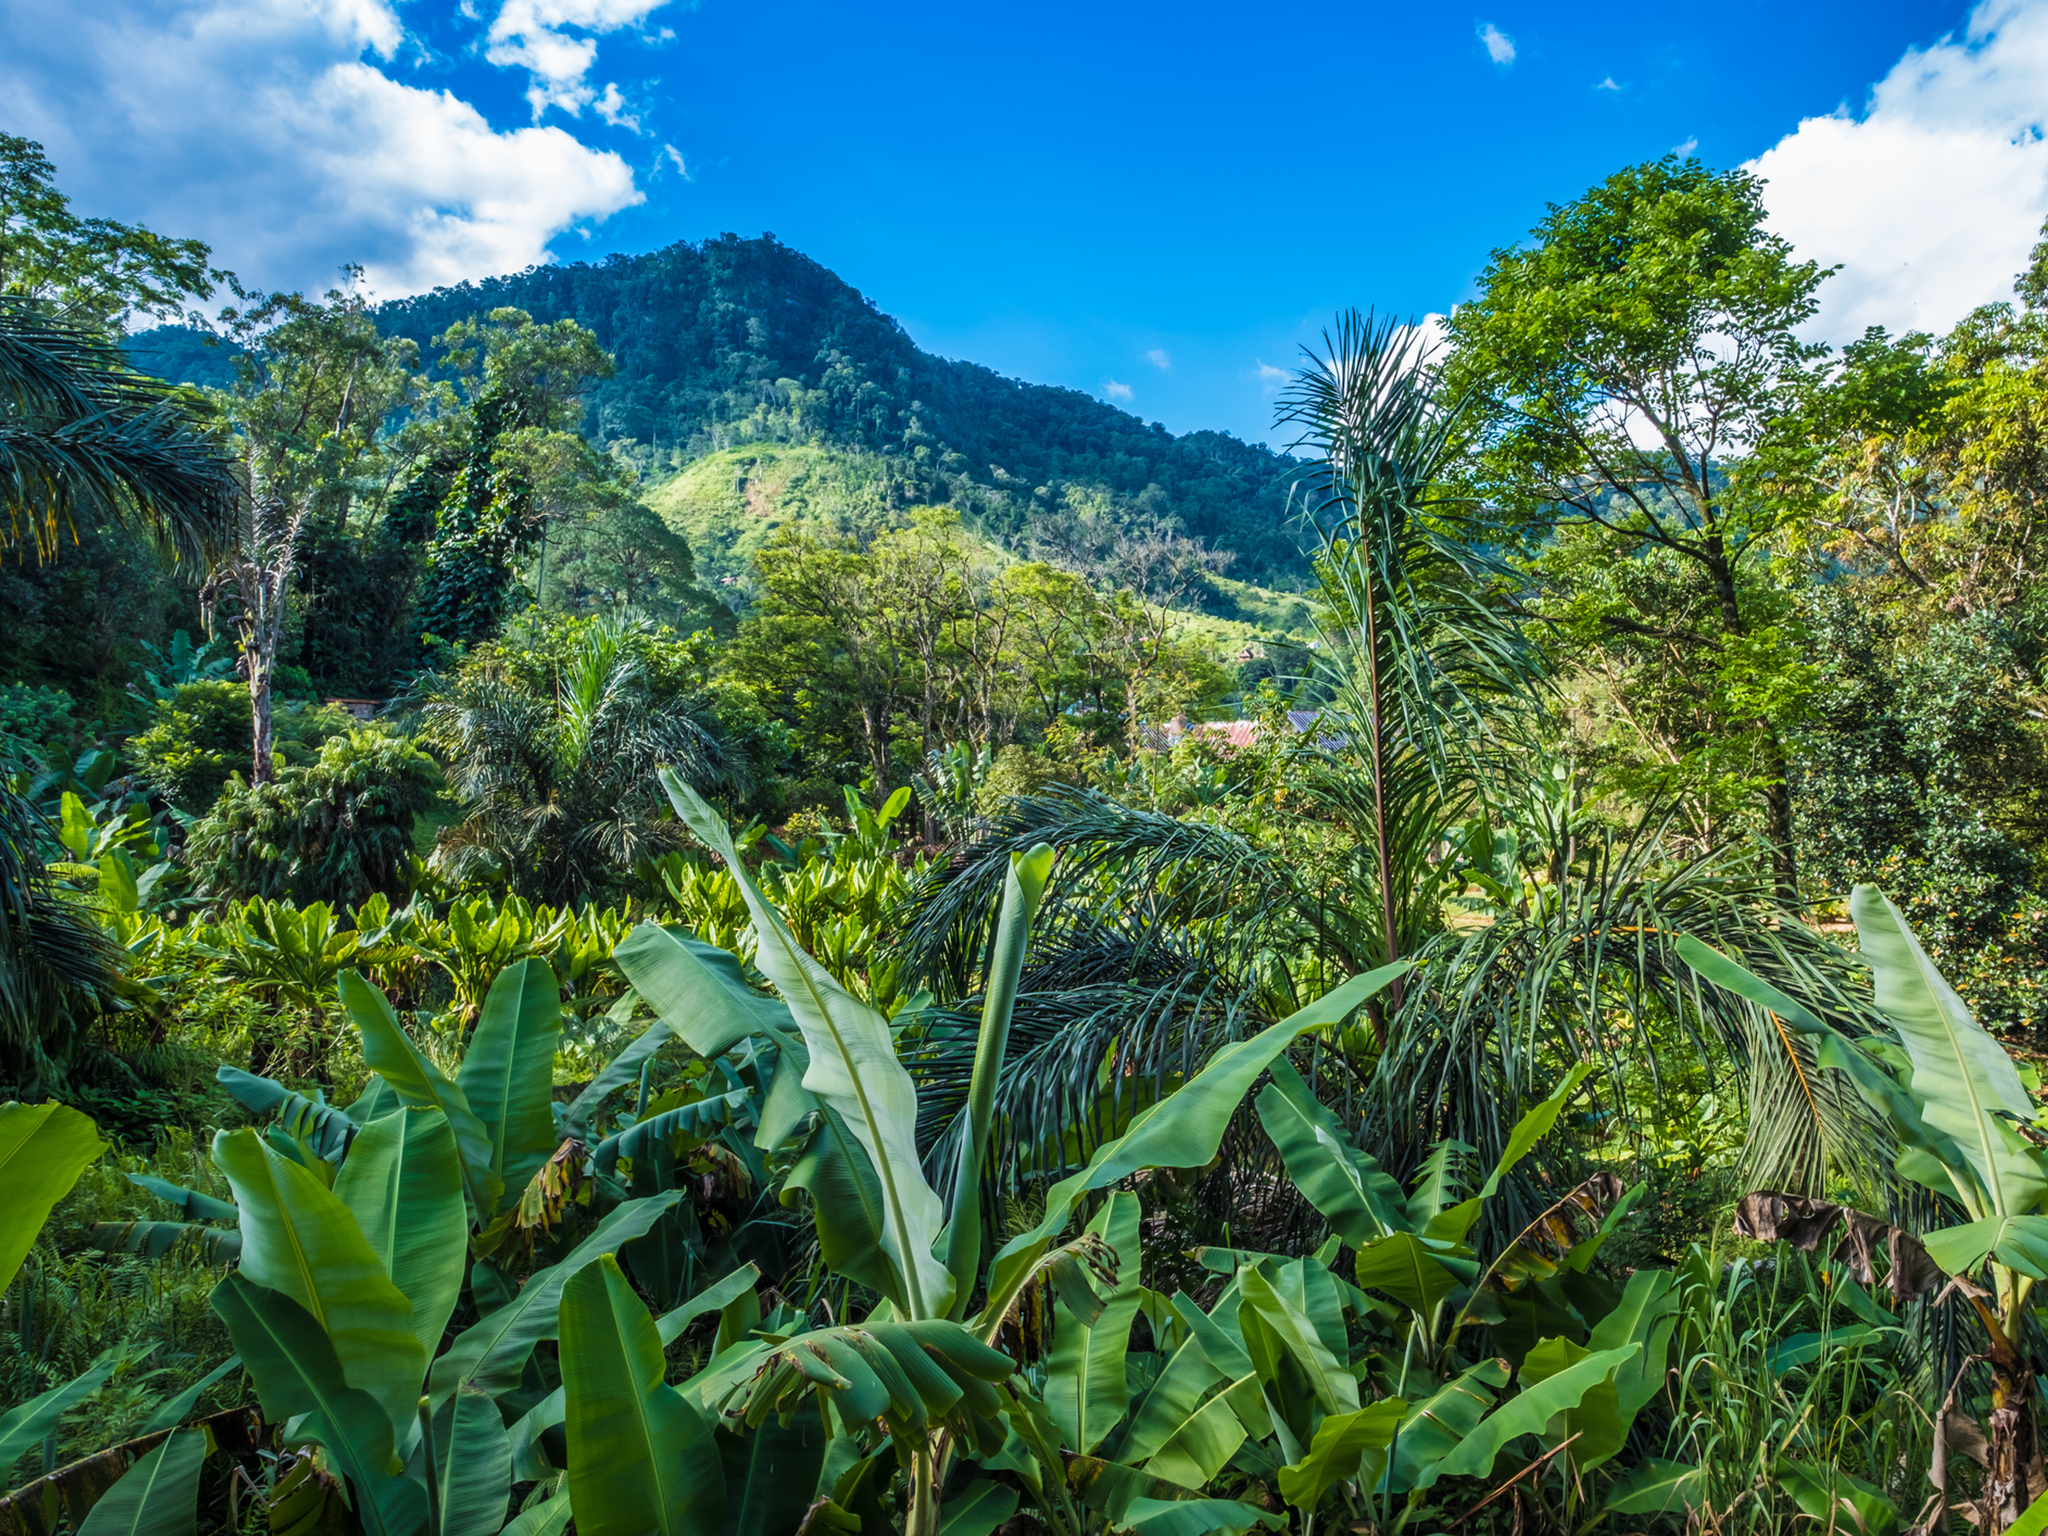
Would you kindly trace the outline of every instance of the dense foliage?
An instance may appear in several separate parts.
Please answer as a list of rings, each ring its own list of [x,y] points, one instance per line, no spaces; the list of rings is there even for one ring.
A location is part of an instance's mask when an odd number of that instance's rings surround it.
[[[2039,425],[2048,401],[2048,242],[2014,293],[1940,338],[1875,332],[1837,354],[1800,338],[1825,277],[1764,228],[1756,181],[1672,158],[1618,172],[1495,256],[1437,353],[1388,318],[1342,315],[1280,403],[1304,460],[1147,429],[1102,405],[929,358],[831,274],[764,237],[530,272],[395,304],[246,293],[193,246],[71,216],[37,147],[0,137],[0,274],[20,322],[2,339],[44,467],[15,487],[19,551],[0,649],[0,1312],[0,1531],[456,1536],[1313,1532],[2034,1532],[2048,1527],[2040,1283],[2048,1278],[2048,1120],[2032,1058],[2048,1041],[2048,613],[2039,600]],[[136,463],[51,459],[85,370],[134,409]],[[223,285],[232,305],[129,346],[204,389],[173,390],[126,371],[115,327]]]

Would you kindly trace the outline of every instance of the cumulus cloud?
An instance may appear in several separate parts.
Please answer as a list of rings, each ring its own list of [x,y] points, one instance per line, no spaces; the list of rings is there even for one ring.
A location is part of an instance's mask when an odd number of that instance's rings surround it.
[[[1595,89],[1614,92],[1619,92],[1622,88],[1611,75],[1605,77],[1596,85]]]
[[[597,36],[640,24],[668,0],[506,0],[486,35],[486,57],[494,64],[525,69],[531,79],[527,95],[536,122],[551,105],[575,117],[592,104],[611,121],[622,106],[614,83],[601,94],[590,85],[588,77],[597,59]]]
[[[1154,366],[1164,371],[1172,368],[1172,362],[1169,354],[1164,348],[1153,348],[1143,354],[1145,360]]]
[[[1696,135],[1692,135],[1672,147],[1670,152],[1682,159],[1691,157],[1698,148],[1698,139]]]
[[[1839,342],[1872,325],[1940,331],[1981,303],[2008,297],[2048,211],[2048,0],[1986,0],[1971,12],[1963,29],[1924,49],[1910,49],[1872,91],[1862,111],[1808,119],[1747,167],[1768,180],[1764,198],[1774,226],[1806,257],[1844,268],[1823,287],[1814,334]]]
[[[554,236],[643,200],[627,162],[551,126],[498,131],[467,100],[393,78],[407,38],[397,12],[386,0],[192,0],[175,7],[148,0],[104,0],[90,7],[52,7],[43,0],[0,0],[0,92],[9,129],[43,141],[81,211],[146,223],[168,234],[205,238],[220,262],[260,285],[318,289],[334,281],[344,261],[364,264],[373,290],[387,297],[545,261]]]
[[[1517,56],[1517,49],[1513,39],[1499,29],[1497,25],[1490,22],[1480,28],[1477,35],[1493,63],[1500,66],[1510,65]]]
[[[1103,386],[1103,393],[1110,398],[1123,402],[1130,402],[1133,397],[1133,391],[1131,385],[1113,380],[1107,380]]]

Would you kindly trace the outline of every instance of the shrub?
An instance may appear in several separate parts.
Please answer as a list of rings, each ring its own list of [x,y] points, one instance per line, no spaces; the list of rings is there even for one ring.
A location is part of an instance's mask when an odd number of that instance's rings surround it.
[[[251,708],[246,685],[237,680],[193,681],[179,685],[173,698],[158,702],[151,725],[131,740],[128,752],[141,779],[184,811],[204,811],[212,805],[232,775],[247,768],[251,751]],[[342,710],[281,705],[274,714],[274,756],[288,766],[309,764],[325,741],[350,731],[356,722]]]
[[[361,729],[327,740],[312,763],[286,768],[275,782],[254,788],[236,777],[192,833],[187,855],[203,893],[350,904],[404,890],[416,816],[433,798],[439,773],[432,760],[405,740]]]
[[[82,743],[87,732],[84,723],[76,719],[76,700],[60,689],[13,684],[0,687],[0,755],[26,759],[67,759]]]

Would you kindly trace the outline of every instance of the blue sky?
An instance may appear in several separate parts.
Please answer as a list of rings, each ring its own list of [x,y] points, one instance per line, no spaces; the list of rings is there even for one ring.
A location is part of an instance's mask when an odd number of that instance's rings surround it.
[[[1070,4],[865,7],[699,0],[104,0],[76,12],[38,0],[0,0],[0,127],[44,140],[81,208],[211,240],[221,262],[266,285],[320,288],[343,260],[364,261],[385,294],[542,260],[641,250],[725,231],[774,233],[855,283],[929,349],[1102,395],[1166,425],[1268,437],[1274,376],[1341,304],[1425,315],[1465,298],[1488,253],[1613,168],[1685,146],[1716,167],[1752,163],[1772,180],[1772,217],[1803,251],[1844,265],[1818,329],[1847,336],[1868,322],[1938,326],[2005,290],[2048,206],[2048,0],[1762,3],[1630,8],[1556,4]]]

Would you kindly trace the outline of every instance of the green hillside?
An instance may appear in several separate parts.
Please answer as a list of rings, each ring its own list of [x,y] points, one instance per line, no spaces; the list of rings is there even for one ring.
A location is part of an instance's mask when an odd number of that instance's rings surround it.
[[[1076,390],[1027,383],[920,350],[889,315],[820,264],[772,239],[727,236],[640,255],[530,269],[379,306],[379,329],[425,343],[454,322],[495,307],[513,305],[546,322],[569,318],[591,329],[617,362],[617,374],[590,387],[585,429],[597,442],[633,457],[652,478],[726,452],[830,448],[856,456],[865,467],[847,477],[861,496],[888,508],[946,504],[995,541],[1009,544],[1080,496],[1103,499],[1134,526],[1166,521],[1234,556],[1233,576],[1277,589],[1299,590],[1309,574],[1288,509],[1293,460],[1218,432],[1174,434]]]
[[[817,532],[867,536],[908,522],[921,503],[903,501],[904,488],[880,454],[812,445],[763,443],[708,453],[652,487],[645,498],[667,524],[689,541],[700,578],[712,585],[747,577],[756,554],[781,527],[800,523]],[[1222,576],[1210,576],[1185,626],[1227,653],[1264,634],[1301,634],[1309,628],[1311,608],[1306,598]],[[984,532],[979,535],[994,562],[1019,558]]]

